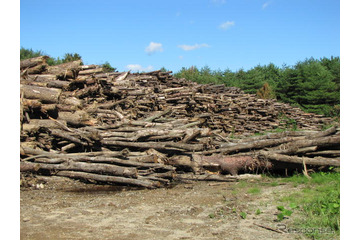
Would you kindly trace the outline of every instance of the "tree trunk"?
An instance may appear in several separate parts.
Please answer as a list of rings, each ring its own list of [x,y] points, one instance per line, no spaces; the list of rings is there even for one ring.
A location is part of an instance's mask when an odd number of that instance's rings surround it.
[[[20,61],[20,67],[21,71],[22,69],[34,67],[38,65],[44,65],[46,64],[46,60],[50,57],[46,56],[38,56],[40,57],[36,57],[28,59],[27,59]]]
[[[206,151],[205,154],[214,153],[220,152],[220,153],[225,155],[228,154],[237,152],[245,150],[258,149],[265,148],[263,147],[268,147],[281,144],[283,143],[290,142],[296,140],[296,138],[292,137],[286,137],[278,139],[261,140],[252,142],[240,143],[236,144],[233,146],[221,148],[213,150]]]
[[[106,145],[115,146],[130,147],[148,149],[152,148],[158,150],[169,150],[196,151],[200,151],[204,148],[203,144],[189,144],[177,142],[132,142],[114,141],[110,141],[104,140],[103,139],[102,144]]]
[[[235,176],[227,176],[215,174],[209,174],[197,175],[190,173],[186,173],[188,174],[177,174],[174,178],[175,180],[182,181],[186,180],[199,181],[210,181],[229,182],[234,182],[245,179],[261,179],[261,175],[247,174],[243,174]]]
[[[48,119],[31,119],[29,123],[24,123],[23,126],[23,130],[26,131],[30,132],[34,132],[38,131],[40,127],[51,129],[61,129],[61,125],[60,127],[55,121]],[[65,125],[66,123],[65,121],[61,121],[61,123]]]
[[[110,174],[116,176],[120,176],[136,178],[137,176],[137,169],[135,168],[124,167],[108,164],[96,163],[92,163],[76,162],[69,161],[59,164],[34,163],[32,162],[20,162],[20,171],[31,171],[36,172],[42,169],[51,170],[49,171],[67,170],[87,172],[91,172],[103,174]]]
[[[270,152],[264,151],[260,151],[259,156],[260,156],[268,160],[285,162],[288,163],[304,164],[303,163],[310,165],[323,166],[340,166],[340,160],[336,159],[326,158],[321,157],[311,158],[305,157],[289,156],[287,155]]]
[[[93,180],[101,182],[110,182],[114,183],[121,184],[136,186],[148,188],[157,188],[162,186],[161,183],[144,179],[142,180],[123,177],[115,176],[102,175],[90,173],[81,172],[67,171],[60,171],[55,174],[58,176],[62,176],[79,179],[88,180]]]
[[[96,69],[83,70],[79,72],[79,75],[89,75],[98,73],[102,73],[103,72],[103,68],[94,68]]]
[[[47,70],[47,73],[56,75],[58,79],[60,78],[65,79],[69,78],[74,79],[77,77],[79,69],[80,69],[81,60],[77,60],[75,61],[69,62],[53,66],[49,66]]]
[[[32,82],[51,82],[57,80],[56,75],[52,74],[35,74],[37,75],[33,74],[35,75],[29,75],[26,79],[26,81],[31,83]]]
[[[92,120],[90,116],[87,112],[80,110],[73,113],[71,112],[59,112],[58,117],[58,119],[66,121],[69,125],[80,127],[78,126],[84,126],[89,125],[89,126],[93,125],[93,124],[95,120]]]
[[[60,95],[62,91],[60,89],[52,88],[40,87],[28,85],[24,85],[20,84],[20,89],[24,94],[24,98],[33,99],[38,99],[42,102],[45,103],[57,103],[59,100]]]
[[[72,136],[66,132],[63,131],[58,129],[54,129],[50,130],[51,135],[68,140],[68,141],[84,146],[88,146],[89,144],[89,143],[81,141],[80,139],[74,136]]]
[[[55,81],[48,82],[46,86],[49,88],[56,88],[63,89],[65,90],[69,88],[70,84],[70,82],[69,81],[53,80]]]
[[[307,139],[294,141],[289,143],[283,144],[276,148],[280,150],[273,150],[277,153],[282,154],[292,154],[296,152],[299,148],[302,148],[314,146],[323,147],[336,146],[340,146],[340,136],[326,136],[328,137],[323,137],[311,139]]]

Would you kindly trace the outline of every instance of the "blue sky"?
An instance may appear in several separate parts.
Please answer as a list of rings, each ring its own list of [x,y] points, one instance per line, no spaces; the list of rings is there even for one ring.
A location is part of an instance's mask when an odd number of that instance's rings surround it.
[[[162,67],[177,72],[183,67],[196,66],[200,68],[207,65],[214,70],[224,70],[228,68],[233,71],[241,69],[247,70],[259,64],[264,65],[272,63],[280,67],[284,64],[291,65],[310,57],[317,58],[335,56],[340,56],[340,0],[180,0],[123,1],[107,0],[96,1],[70,0],[55,1],[43,0],[20,0],[20,46],[37,50],[41,50],[53,57],[61,57],[66,53],[80,53],[85,64],[101,64],[107,61],[120,72],[130,69],[144,71],[156,70]]]

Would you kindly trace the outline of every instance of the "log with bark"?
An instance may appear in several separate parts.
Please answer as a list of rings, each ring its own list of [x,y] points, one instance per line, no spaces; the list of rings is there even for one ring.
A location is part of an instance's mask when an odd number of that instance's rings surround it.
[[[38,56],[40,57],[36,57],[20,61],[20,70],[22,70],[28,68],[34,67],[40,65],[44,65],[46,64],[46,60],[50,57],[46,56]]]
[[[264,157],[263,158],[268,160],[279,161],[289,163],[304,164],[320,166],[340,166],[340,159],[335,158],[331,159],[332,158],[314,157],[315,158],[304,157],[290,156],[282,154],[274,153],[273,152],[261,151],[258,156]]]
[[[20,171],[25,171],[36,172],[42,170],[47,170],[57,172],[55,171],[64,170],[79,171],[103,174],[108,175],[128,177],[137,178],[137,169],[133,167],[123,167],[114,165],[99,163],[91,163],[80,162],[68,161],[58,164],[35,163],[31,162],[20,162]]]
[[[115,176],[111,176],[99,174],[89,173],[85,172],[67,171],[60,171],[56,173],[57,176],[61,176],[89,181],[93,180],[98,182],[113,183],[123,185],[137,186],[139,187],[150,188],[150,189],[162,187],[163,185],[161,182],[157,181],[153,181],[146,179],[136,179],[123,177]]]
[[[28,85],[20,85],[20,91],[24,93],[24,98],[31,99],[37,99],[45,103],[56,103],[59,101],[60,93],[61,95],[61,90],[56,88],[40,87]]]
[[[69,62],[58,65],[53,66],[49,66],[47,69],[47,74],[52,74],[56,75],[58,79],[75,79],[79,73],[80,67],[82,60],[78,60],[70,62]]]

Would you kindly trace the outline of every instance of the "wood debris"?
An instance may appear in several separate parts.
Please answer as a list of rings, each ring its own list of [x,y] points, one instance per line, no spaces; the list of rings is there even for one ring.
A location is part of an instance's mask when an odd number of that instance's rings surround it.
[[[47,66],[45,56],[21,61],[20,66],[21,95],[20,100],[21,109],[20,116],[21,130],[20,134],[21,156],[20,165],[22,173],[31,172],[41,175],[62,176],[96,182],[131,185],[149,188],[155,188],[165,186],[177,179],[210,180],[223,181],[236,180],[237,173],[256,173],[284,169],[302,169],[304,163],[314,167],[340,166],[340,145],[339,128],[334,127],[322,132],[321,127],[332,123],[332,119],[302,111],[287,104],[277,102],[273,99],[259,99],[255,95],[243,93],[240,89],[223,85],[199,84],[183,79],[174,78],[170,72],[155,71],[146,73],[108,72],[96,65],[81,65],[81,60],[54,66]],[[270,133],[254,137],[253,133],[262,133],[291,127],[302,131],[285,131],[278,133]],[[231,173],[233,176],[212,173]]]

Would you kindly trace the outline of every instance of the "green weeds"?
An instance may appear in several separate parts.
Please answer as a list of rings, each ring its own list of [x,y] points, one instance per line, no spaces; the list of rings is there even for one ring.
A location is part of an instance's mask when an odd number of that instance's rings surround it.
[[[278,221],[282,221],[285,217],[285,216],[289,216],[289,218],[292,214],[294,212],[288,209],[284,209],[286,208],[283,206],[277,206],[277,208],[280,212],[277,215],[277,219]]]
[[[333,172],[320,172],[311,174],[310,179],[301,174],[291,176],[286,178],[275,176],[269,176],[263,175],[262,180],[242,180],[232,186],[230,200],[225,200],[225,205],[219,208],[213,213],[209,214],[209,218],[226,218],[245,219],[253,217],[269,220],[269,224],[286,224],[288,229],[299,230],[298,232],[294,231],[290,234],[304,234],[311,239],[329,239],[338,238],[340,231],[340,173],[335,171]],[[269,188],[275,188],[271,192],[271,198],[267,197],[263,205],[255,204],[256,205],[248,204],[254,201],[261,200],[263,194],[269,193]],[[297,237],[295,235],[289,236],[289,238]]]
[[[260,188],[256,187],[254,187],[249,189],[248,188],[247,193],[252,194],[260,194],[261,191]]]
[[[291,193],[279,199],[284,202],[289,202],[295,206],[299,206],[299,217],[294,220],[294,225],[299,228],[304,229],[328,229],[330,228],[334,236],[339,235],[340,229],[340,173],[327,173],[322,172],[311,174],[311,180],[303,176],[295,176],[282,180],[285,182],[291,182],[297,185],[295,186],[303,185],[302,191],[294,193]],[[321,231],[310,231],[305,234],[309,237],[316,239],[328,239],[332,235],[326,234],[320,234]]]

